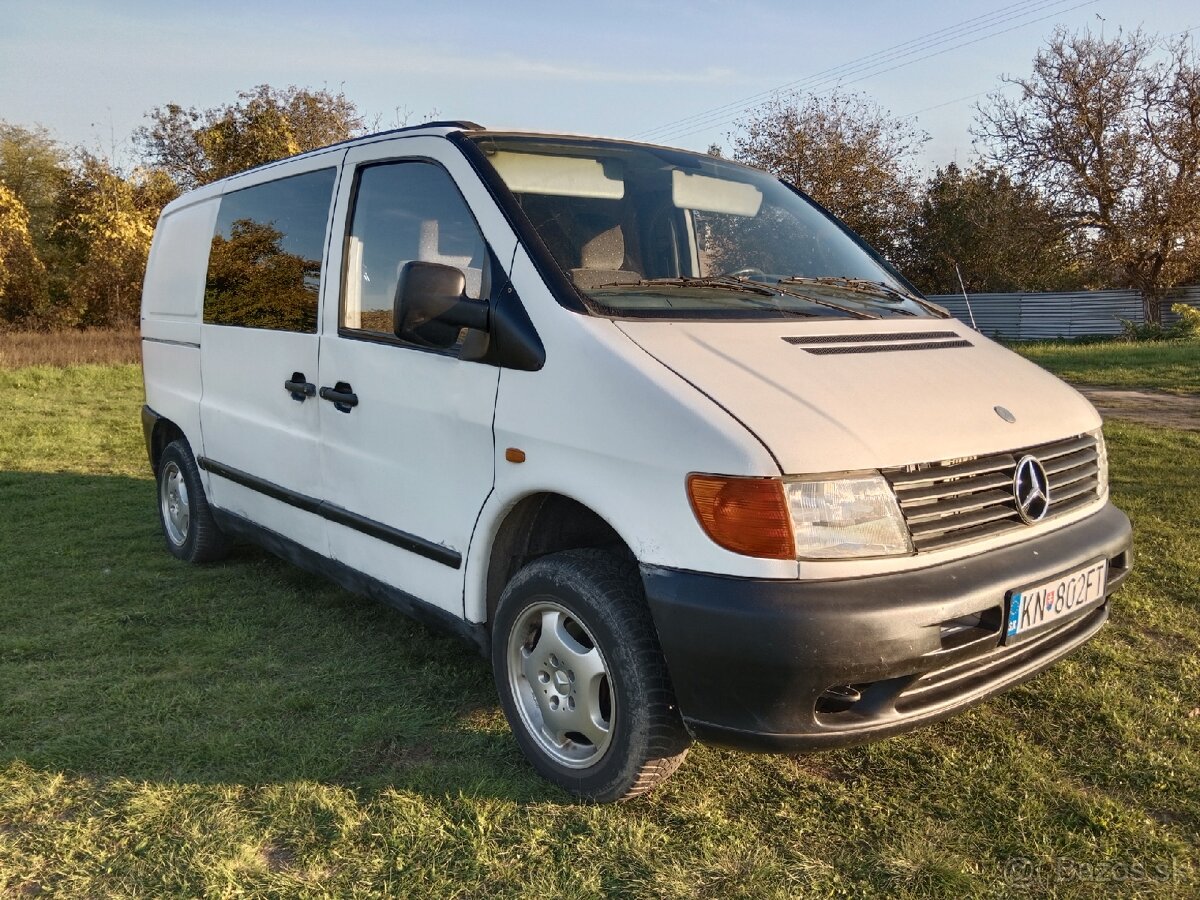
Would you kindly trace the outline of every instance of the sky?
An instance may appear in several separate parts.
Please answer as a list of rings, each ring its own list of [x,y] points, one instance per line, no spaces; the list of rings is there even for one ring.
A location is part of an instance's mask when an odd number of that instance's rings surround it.
[[[1200,6],[1193,0],[889,0],[807,3],[802,0],[674,3],[628,0],[609,3],[459,2],[231,2],[0,0],[0,120],[27,126],[40,124],[67,145],[81,144],[127,163],[131,158],[130,136],[152,108],[171,102],[202,109],[233,102],[237,93],[263,83],[342,90],[377,130],[431,118],[467,119],[492,128],[517,127],[631,138],[701,150],[714,143],[728,148],[736,119],[783,87],[861,92],[896,117],[905,117],[929,136],[916,161],[922,168],[971,160],[974,105],[1002,86],[1001,76],[1028,74],[1033,57],[1057,26],[1114,33],[1139,27],[1161,34],[1185,32],[1200,41]]]

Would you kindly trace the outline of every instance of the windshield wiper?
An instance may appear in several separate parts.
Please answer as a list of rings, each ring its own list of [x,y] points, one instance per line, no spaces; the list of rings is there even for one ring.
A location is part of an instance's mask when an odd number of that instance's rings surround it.
[[[602,284],[597,288],[656,286],[672,286],[684,288],[715,288],[757,294],[774,298],[778,292],[750,280],[727,276],[713,276],[711,277],[675,277],[644,279],[628,282],[617,282]]]
[[[734,276],[722,276],[654,278],[628,282],[617,282],[602,284],[599,288],[641,287],[645,286],[656,287],[669,286],[685,288],[713,288],[755,294],[770,298],[776,302],[770,305],[760,301],[753,304],[756,308],[771,309],[782,314],[811,317],[818,314],[781,305],[778,301],[781,295],[813,305],[836,310],[858,318],[869,319],[883,318],[879,313],[778,286],[765,284],[751,279]]]
[[[877,317],[833,302],[827,302],[780,288],[773,288],[750,279],[733,276],[707,276],[699,277],[685,276],[648,279],[641,279],[635,282],[619,282],[600,285],[600,288],[651,286],[656,287],[669,286],[685,288],[712,288],[754,294],[769,298],[774,302],[768,303],[761,301],[744,301],[755,308],[774,311],[784,315],[810,317],[818,315],[817,313],[783,306],[778,302],[781,295],[818,305],[832,308],[865,318]]]
[[[951,313],[943,307],[881,281],[835,276],[820,277],[790,276],[780,279],[780,283],[807,284],[817,284],[873,296],[885,302],[909,301],[934,314],[944,318],[951,318]]]
[[[787,289],[782,284],[793,282],[793,279],[780,279],[773,290],[777,292],[816,305],[840,311],[860,319],[881,319],[882,315],[864,308],[844,304],[825,298],[818,297],[811,294]],[[794,283],[802,283],[798,281]]]

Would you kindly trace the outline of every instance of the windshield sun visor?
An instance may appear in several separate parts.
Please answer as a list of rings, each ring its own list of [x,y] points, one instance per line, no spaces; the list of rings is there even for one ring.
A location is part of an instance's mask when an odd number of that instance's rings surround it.
[[[676,208],[732,215],[747,218],[756,216],[762,204],[763,193],[752,184],[685,172],[676,168],[672,173],[672,201]]]
[[[616,167],[596,159],[571,156],[556,156],[508,151],[497,151],[488,158],[513,193],[599,199],[621,200],[625,195],[625,184],[623,178],[611,176],[610,170]]]

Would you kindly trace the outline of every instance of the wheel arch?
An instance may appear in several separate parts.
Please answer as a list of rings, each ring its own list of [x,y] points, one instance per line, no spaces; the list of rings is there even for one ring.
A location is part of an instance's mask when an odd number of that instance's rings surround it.
[[[187,439],[182,429],[173,421],[154,413],[145,407],[142,414],[144,434],[152,472],[157,476],[162,455],[167,446],[172,442],[178,439],[183,439],[186,443]]]
[[[557,552],[580,549],[603,549],[636,561],[636,557],[628,543],[606,519],[585,504],[566,495],[551,491],[541,491],[524,496],[511,505],[501,518],[487,549],[487,566],[484,578],[483,621],[490,626],[501,594],[513,575],[532,560]]]

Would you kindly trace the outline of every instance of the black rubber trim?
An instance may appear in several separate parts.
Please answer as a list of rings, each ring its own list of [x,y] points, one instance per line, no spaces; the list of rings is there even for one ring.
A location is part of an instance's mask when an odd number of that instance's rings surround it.
[[[921,331],[917,332],[899,332],[856,334],[834,334],[803,336],[785,336],[781,339],[788,343],[800,346],[834,344],[880,343],[892,341],[897,342],[918,341],[936,339],[956,339],[960,337],[955,331]]]
[[[201,456],[197,461],[200,466],[211,473],[295,507],[452,568],[457,569],[462,565],[462,554],[452,549],[353,512],[326,501],[296,492],[250,474]]]
[[[309,549],[287,538],[235,514],[213,508],[212,513],[222,531],[231,536],[258,544],[274,554],[300,568],[326,578],[352,592],[385,603],[421,623],[455,635],[466,641],[483,656],[488,656],[490,644],[486,628],[483,624],[469,622],[439,607]]]
[[[182,341],[142,336],[141,340],[145,342],[150,342],[168,345],[186,347],[196,349],[200,348],[200,342]]]
[[[1110,562],[1106,599],[1123,584],[1132,569],[1131,530],[1127,517],[1110,503],[1084,519],[1015,544],[910,571],[836,580],[776,580],[739,578],[642,565],[643,583],[682,715],[695,735],[751,749],[797,750],[846,746],[895,734],[953,714],[1028,678],[1094,635],[1108,615],[1108,601],[1066,621],[1028,644],[999,645],[1005,597],[1013,588],[1063,574],[1102,556]],[[942,627],[963,617],[992,612],[996,624],[966,643],[946,642]],[[855,685],[863,699],[850,711],[831,714],[820,705],[828,688]]]
[[[157,474],[154,457],[153,436],[155,427],[162,417],[158,414],[148,405],[144,405],[141,409],[141,420],[146,448],[152,471]]]

